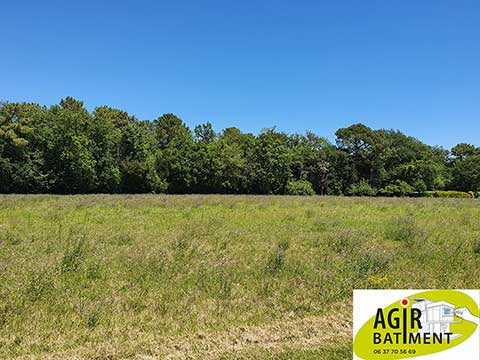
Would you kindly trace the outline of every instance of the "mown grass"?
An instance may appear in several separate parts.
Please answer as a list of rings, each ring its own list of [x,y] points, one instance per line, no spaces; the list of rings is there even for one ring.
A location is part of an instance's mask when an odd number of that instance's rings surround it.
[[[238,360],[242,359],[249,360],[344,360],[352,358],[352,350],[350,346],[335,346],[316,349],[289,350],[278,352],[272,352],[261,350],[257,352],[243,353],[232,355],[220,356],[218,360]]]
[[[100,357],[160,356],[163,344],[173,339],[225,331],[235,328],[326,315],[335,304],[350,304],[353,288],[480,288],[480,209],[478,200],[314,197],[227,196],[170,196],[150,195],[120,196],[87,196],[0,196],[0,357],[65,355],[82,356],[91,348]],[[323,349],[302,349],[291,352],[263,352],[260,339],[256,358],[312,358]],[[340,352],[350,348],[346,340],[340,345]]]

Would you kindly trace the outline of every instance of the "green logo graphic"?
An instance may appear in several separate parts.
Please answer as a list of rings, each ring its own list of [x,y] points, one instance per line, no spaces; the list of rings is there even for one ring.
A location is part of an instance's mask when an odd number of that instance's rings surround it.
[[[476,301],[464,293],[454,290],[432,290],[418,293],[399,300],[384,308],[372,309],[374,314],[360,329],[354,339],[354,351],[357,356],[363,359],[400,359],[436,353],[446,350],[459,345],[468,339],[475,331],[479,323],[479,309]]]

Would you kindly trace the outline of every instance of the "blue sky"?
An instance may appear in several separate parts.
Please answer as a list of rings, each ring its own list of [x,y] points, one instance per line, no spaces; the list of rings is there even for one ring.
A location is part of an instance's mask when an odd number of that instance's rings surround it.
[[[358,122],[377,128],[399,129],[428,143],[449,148],[458,142],[480,143],[480,4],[478,0],[284,1],[235,0],[175,1],[7,1],[0,4],[0,100],[37,102],[49,105],[68,95],[84,100],[88,109],[105,104],[125,110],[141,119],[153,119],[166,112],[176,113],[190,126],[210,120],[217,130],[233,125],[251,133],[274,125],[280,131],[299,132],[311,130],[332,140],[336,129]]]

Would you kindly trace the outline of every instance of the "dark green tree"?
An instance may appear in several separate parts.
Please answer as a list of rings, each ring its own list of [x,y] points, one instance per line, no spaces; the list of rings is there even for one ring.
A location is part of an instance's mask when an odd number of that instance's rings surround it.
[[[288,143],[288,136],[283,133],[277,132],[273,129],[266,129],[255,139],[253,153],[249,157],[248,161],[254,164],[254,177],[252,187],[253,193],[268,194],[281,194],[285,193],[285,188],[290,178],[290,170],[292,158]]]

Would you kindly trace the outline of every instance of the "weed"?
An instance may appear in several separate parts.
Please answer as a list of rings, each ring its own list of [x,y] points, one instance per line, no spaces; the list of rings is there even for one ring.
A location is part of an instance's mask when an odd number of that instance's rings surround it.
[[[194,280],[196,287],[210,297],[222,300],[226,300],[231,297],[233,281],[233,275],[228,265],[228,262],[225,258],[221,257],[213,264],[206,264],[203,260],[199,265],[199,269],[195,272]]]
[[[328,244],[336,253],[343,254],[351,254],[354,250],[359,244],[358,238],[358,234],[353,231],[349,229],[347,230],[340,230],[339,232],[331,234],[328,238]]]
[[[373,276],[369,276],[368,279],[369,288],[384,288],[387,283],[388,283],[388,280],[387,276],[371,275]]]
[[[389,223],[386,228],[386,235],[387,239],[404,243],[409,247],[412,247],[418,243],[423,237],[423,233],[421,229],[417,224],[415,218],[412,216],[404,216],[396,219]]]
[[[312,209],[310,208],[306,210],[305,213],[306,218],[311,218],[315,215],[315,211]]]
[[[127,233],[124,233],[117,235],[114,239],[115,244],[119,245],[117,246],[130,245],[133,241],[133,239],[131,235]]]
[[[384,273],[388,266],[388,257],[378,252],[374,252],[366,251],[362,255],[358,257],[354,257],[352,264],[352,269],[355,275],[360,278],[366,278],[370,275],[378,275]]]
[[[183,231],[173,244],[173,250],[178,254],[185,252],[185,251],[191,247],[192,243],[192,234],[187,231],[188,232]]]
[[[79,237],[81,238],[77,239],[70,244],[65,251],[61,263],[61,271],[65,273],[67,272],[71,272],[75,271],[79,268],[83,261],[85,257],[86,253],[86,242],[84,237]]]
[[[89,264],[86,270],[86,278],[89,280],[98,280],[103,278],[103,271],[102,266],[98,263],[93,263]]]
[[[6,245],[17,245],[21,243],[21,241],[20,234],[14,232],[10,230],[3,230],[0,226],[0,243],[1,245],[3,241]]]
[[[480,239],[476,238],[472,243],[472,249],[474,254],[476,255],[480,255]]]
[[[285,265],[285,260],[286,252],[289,247],[288,241],[281,241],[278,245],[274,252],[268,260],[267,264],[266,269],[270,274],[274,275],[282,271]]]
[[[100,320],[100,317],[98,313],[97,312],[93,312],[87,316],[86,324],[88,329],[93,330],[98,324]]]
[[[317,218],[315,222],[312,225],[312,230],[316,232],[326,232],[332,229],[338,225],[338,221],[336,219],[324,218]]]
[[[51,292],[54,286],[53,281],[52,274],[44,269],[43,271],[35,272],[31,274],[29,278],[28,283],[26,290],[26,296],[31,302],[36,302],[45,297]]]

